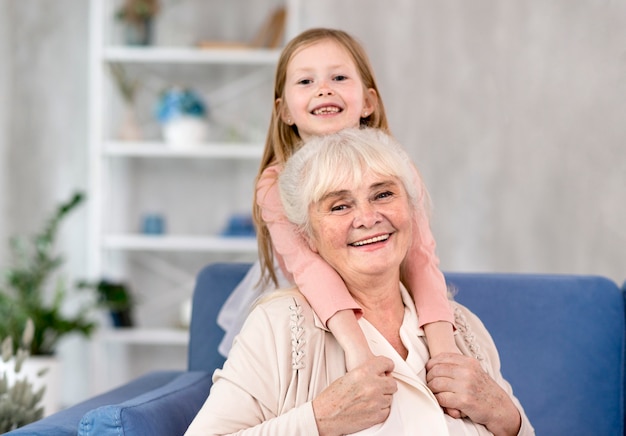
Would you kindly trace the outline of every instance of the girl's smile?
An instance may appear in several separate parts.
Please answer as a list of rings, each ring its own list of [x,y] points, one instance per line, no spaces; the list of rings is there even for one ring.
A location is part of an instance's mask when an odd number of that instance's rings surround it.
[[[287,68],[284,98],[276,100],[281,106],[281,118],[285,123],[297,126],[300,137],[305,140],[312,136],[334,133],[345,128],[359,127],[361,117],[373,111],[377,100],[374,89],[366,89],[355,65],[349,53],[332,40],[323,40],[299,49],[292,57]]]

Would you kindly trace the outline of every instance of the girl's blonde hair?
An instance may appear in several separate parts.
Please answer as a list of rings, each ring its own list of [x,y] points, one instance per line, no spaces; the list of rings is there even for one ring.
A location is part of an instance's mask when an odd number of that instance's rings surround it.
[[[283,49],[277,65],[274,86],[274,100],[271,117],[264,150],[255,184],[258,182],[264,170],[269,166],[276,164],[284,164],[299,147],[301,140],[296,126],[290,126],[282,121],[280,114],[281,108],[278,101],[284,101],[284,96],[287,68],[294,54],[302,48],[322,41],[329,40],[333,41],[346,50],[352,58],[362,81],[365,89],[373,89],[376,93],[378,100],[374,110],[370,115],[360,120],[360,126],[379,128],[388,133],[389,128],[385,110],[369,59],[362,45],[354,38],[344,31],[325,28],[314,28],[305,31],[292,39]],[[261,216],[261,212],[255,192],[253,206],[253,216],[257,235],[259,258],[262,274],[262,279],[266,284],[270,281],[277,285],[278,281],[274,267],[274,259],[273,248],[269,232]]]

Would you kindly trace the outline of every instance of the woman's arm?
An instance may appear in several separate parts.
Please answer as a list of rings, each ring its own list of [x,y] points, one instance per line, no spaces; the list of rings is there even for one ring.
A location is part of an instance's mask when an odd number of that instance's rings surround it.
[[[213,376],[213,385],[207,399],[184,436],[245,434],[243,435],[288,434],[317,435],[317,430],[311,402],[306,397],[298,403],[297,399],[301,398],[298,382],[292,367],[291,344],[288,303],[284,303],[284,317],[281,311],[270,316],[261,306],[252,311],[234,342],[228,358],[222,369],[217,369]]]
[[[337,376],[343,372],[343,359],[337,346],[325,342],[333,337],[313,324],[313,311],[300,301],[301,297],[276,297],[269,305],[262,305],[253,310],[236,340],[223,369],[215,371],[214,383],[209,396],[187,431],[186,436],[239,434],[246,435],[319,435],[335,435],[355,432],[384,421],[389,413],[385,409],[397,388],[396,383],[390,374],[394,366],[390,359],[379,356],[344,376]],[[297,347],[306,351],[297,360],[292,353],[294,349],[292,342],[294,326],[301,327],[298,333],[307,339]]]
[[[427,362],[427,379],[428,387],[432,390],[441,406],[454,409],[457,413],[456,418],[466,416],[476,423],[483,425],[496,436],[516,436],[521,428],[521,415],[508,393],[488,374],[484,371],[476,359],[459,354],[446,353],[436,356]]]

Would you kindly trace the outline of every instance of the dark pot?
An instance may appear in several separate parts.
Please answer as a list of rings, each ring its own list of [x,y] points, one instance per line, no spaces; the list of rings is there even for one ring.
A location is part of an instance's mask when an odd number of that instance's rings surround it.
[[[152,19],[147,18],[137,22],[126,22],[124,25],[124,40],[127,45],[138,46],[146,46],[152,44],[152,28],[153,26]]]
[[[131,310],[129,309],[119,311],[110,311],[110,313],[113,325],[115,328],[132,327],[134,326],[134,324]]]

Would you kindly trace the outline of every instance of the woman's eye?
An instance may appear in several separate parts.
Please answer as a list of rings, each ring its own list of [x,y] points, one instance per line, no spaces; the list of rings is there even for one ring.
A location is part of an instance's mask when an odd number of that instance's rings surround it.
[[[345,211],[348,207],[348,206],[343,204],[341,205],[337,205],[333,206],[330,208],[331,212],[338,212]]]
[[[378,194],[376,196],[377,199],[383,199],[391,197],[394,195],[393,192],[389,191],[385,191]]]

